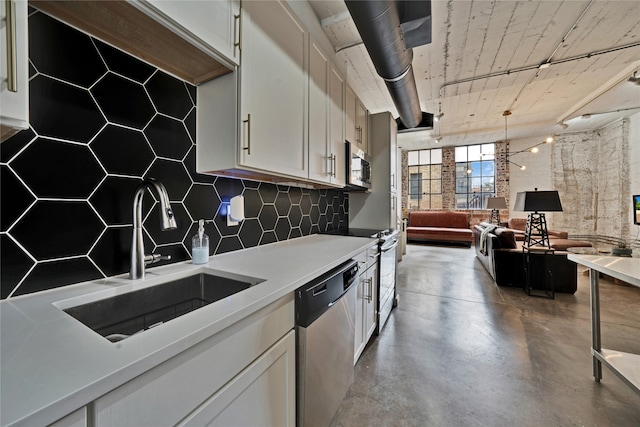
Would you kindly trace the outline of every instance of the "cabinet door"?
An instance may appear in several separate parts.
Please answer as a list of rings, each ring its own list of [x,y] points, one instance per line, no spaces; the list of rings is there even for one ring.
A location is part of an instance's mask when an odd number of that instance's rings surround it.
[[[237,65],[239,61],[239,49],[234,45],[239,37],[239,20],[240,0],[217,0],[213,1],[191,0],[145,0],[151,7],[163,13],[168,19],[196,37]]]
[[[364,312],[364,340],[366,344],[372,336],[376,329],[377,322],[376,309],[378,298],[378,265],[377,262],[367,270],[367,279],[369,288],[367,292],[366,304]]]
[[[309,178],[320,181],[331,182],[332,167],[331,156],[328,150],[328,83],[329,61],[322,51],[314,42],[310,40],[309,59],[309,108],[308,112],[309,146]]]
[[[398,187],[400,180],[398,165],[397,140],[397,128],[393,127],[390,132],[390,140],[389,144],[390,156],[390,168],[391,172],[390,191],[393,192],[399,192]]]
[[[303,178],[308,177],[304,119],[307,110],[306,103],[307,78],[305,68],[305,43],[307,35],[303,27],[280,1],[249,1],[242,4],[242,36],[240,78],[241,103],[240,152],[240,165]]]
[[[355,324],[354,365],[361,355],[366,345],[376,329],[376,324],[377,320],[376,315],[378,276],[378,265],[377,261],[364,272],[361,272],[357,293]]]
[[[346,140],[353,144],[357,144],[356,135],[356,97],[353,91],[350,86],[346,86],[345,93],[345,134]]]
[[[27,0],[3,0],[0,6],[0,17],[2,24],[0,31],[0,75],[1,86],[0,91],[0,143],[20,130],[28,128],[28,86],[28,33]],[[8,17],[6,13],[8,8],[12,8],[14,12]]]
[[[178,425],[185,426],[228,426],[232,425],[253,426],[259,425],[282,426],[295,426],[296,385],[295,374],[295,332],[291,331],[277,343],[273,346]]]
[[[330,94],[330,109],[329,113],[330,117],[330,154],[332,163],[331,168],[332,173],[331,182],[343,187],[346,183],[346,160],[345,137],[345,126],[344,91],[345,83],[343,78],[336,68],[331,67],[330,74],[329,88]]]
[[[362,271],[360,273],[356,296],[355,328],[354,360],[354,365],[355,365],[363,351],[366,343],[365,340],[364,327],[366,300],[366,294],[368,283],[366,276],[366,272]]]
[[[83,407],[53,423],[48,426],[51,427],[85,427],[88,425],[87,416],[87,412],[86,407]]]
[[[367,117],[368,113],[365,107],[359,99],[356,99],[356,142],[359,148],[370,154],[373,154],[369,151],[368,140],[368,124]]]

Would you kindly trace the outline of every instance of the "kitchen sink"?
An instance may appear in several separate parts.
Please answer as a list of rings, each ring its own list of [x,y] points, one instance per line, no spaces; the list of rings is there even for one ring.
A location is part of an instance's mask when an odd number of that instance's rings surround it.
[[[146,288],[64,309],[62,310],[113,343],[137,334],[212,303],[223,299],[264,281],[265,280],[229,273],[218,274],[200,273]]]

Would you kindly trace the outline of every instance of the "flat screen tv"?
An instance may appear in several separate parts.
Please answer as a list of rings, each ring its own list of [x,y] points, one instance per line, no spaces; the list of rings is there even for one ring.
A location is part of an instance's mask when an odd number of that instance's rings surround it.
[[[632,207],[634,214],[634,224],[639,225],[640,225],[640,195],[634,195],[632,196],[633,200],[633,204]]]

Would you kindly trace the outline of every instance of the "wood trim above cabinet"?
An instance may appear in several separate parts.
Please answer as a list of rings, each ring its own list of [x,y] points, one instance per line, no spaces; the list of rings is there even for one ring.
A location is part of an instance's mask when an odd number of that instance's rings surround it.
[[[120,49],[193,84],[198,84],[232,72],[230,68],[183,38],[127,1],[66,1],[30,0],[29,3],[44,12]]]

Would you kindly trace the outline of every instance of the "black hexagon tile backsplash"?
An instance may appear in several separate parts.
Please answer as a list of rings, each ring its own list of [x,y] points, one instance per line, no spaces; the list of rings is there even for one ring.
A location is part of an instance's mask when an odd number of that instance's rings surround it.
[[[155,265],[190,260],[191,237],[197,233],[197,220],[206,218],[205,232],[210,236],[210,255],[276,242],[345,226],[348,222],[346,194],[338,190],[315,190],[199,174],[195,170],[197,88],[35,10],[29,17],[30,69],[30,129],[20,132],[0,145],[1,191],[0,195],[1,219],[0,295],[2,299],[128,272],[133,223],[133,195],[142,178],[156,178],[166,186],[178,223],[178,230],[160,232],[159,203],[148,191],[143,198],[144,241],[146,252],[171,255],[172,259]],[[226,225],[226,212],[230,198],[240,194],[245,196],[245,221],[233,228]]]

